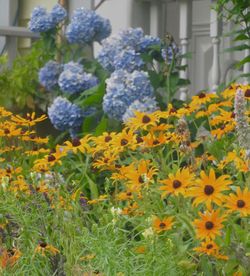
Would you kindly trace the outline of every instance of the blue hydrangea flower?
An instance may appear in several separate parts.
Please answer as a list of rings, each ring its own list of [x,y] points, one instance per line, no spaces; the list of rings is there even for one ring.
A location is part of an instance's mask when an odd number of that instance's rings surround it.
[[[56,97],[51,106],[48,109],[48,115],[50,119],[51,122],[55,128],[61,131],[72,130],[76,130],[82,125],[83,119],[83,113],[82,109],[65,98],[61,97]]]
[[[104,39],[110,36],[112,29],[111,24],[109,20],[109,19],[104,18],[100,16],[97,16],[96,19],[95,25],[96,35],[95,33],[94,41],[96,41],[100,42]]]
[[[54,28],[55,25],[50,14],[47,13],[46,9],[40,6],[38,6],[34,8],[32,12],[30,21],[28,25],[29,29],[33,32],[37,33],[41,32],[45,32],[53,28]]]
[[[159,108],[157,105],[156,99],[153,97],[144,97],[144,98],[136,100],[128,107],[122,118],[123,122],[126,122],[131,118],[135,116],[134,112],[137,111],[147,113],[151,113],[159,109]]]
[[[106,69],[112,73],[116,68],[115,63],[120,63],[122,64],[121,68],[119,65],[117,68],[125,69],[123,59],[122,61],[118,60],[122,50],[128,50],[126,49],[134,50],[136,54],[134,57],[134,59],[137,54],[137,60],[138,62],[138,54],[144,52],[151,46],[160,44],[160,38],[155,38],[151,36],[144,36],[143,30],[140,28],[129,28],[120,32],[116,35],[110,37],[102,41],[102,48],[98,54],[97,57],[98,62]],[[127,52],[130,53],[129,58],[125,56],[125,62],[132,58],[131,52]],[[142,66],[138,66],[134,69],[138,69]],[[131,71],[130,66],[128,66],[128,70]]]
[[[148,78],[148,74],[143,71],[134,71],[130,73],[124,70],[117,70],[111,74],[110,78],[106,80],[107,87],[106,92],[103,99],[103,109],[106,114],[111,118],[121,121],[124,114],[129,106],[136,100],[146,97],[153,97],[154,93],[153,88]]]
[[[46,9],[40,6],[35,7],[32,12],[30,21],[28,25],[29,29],[33,32],[39,33],[41,32],[45,32],[51,29],[56,27],[57,24],[63,20],[64,20],[67,15],[66,11],[60,4],[56,4],[52,9],[51,13],[47,13]]]
[[[123,30],[118,33],[120,34],[118,34],[121,40],[122,45],[125,47],[131,47],[135,49],[137,48],[137,46],[143,38],[144,37],[144,33],[142,28],[130,28]]]
[[[55,25],[56,24],[57,24],[64,20],[67,16],[67,12],[63,6],[59,4],[56,4],[52,9],[50,14],[51,14],[52,19]]]
[[[173,58],[178,56],[180,54],[180,50],[174,41],[170,45],[165,47],[161,49],[161,55],[164,60],[169,64],[172,62]]]
[[[115,70],[123,69],[128,71],[129,72],[140,69],[143,67],[144,63],[140,56],[140,54],[135,52],[135,50],[131,49],[125,49],[118,53],[117,54],[114,59],[114,66]]]
[[[98,79],[94,76],[92,74],[86,73],[84,72],[83,67],[80,63],[71,62],[69,63],[64,65],[64,69],[62,73],[60,75],[58,81],[59,86],[62,91],[66,93],[71,94],[82,92],[98,84]]]
[[[116,35],[117,36],[112,36],[102,41],[102,48],[98,54],[97,57],[98,62],[107,70],[112,73],[115,69],[114,64],[115,57],[119,52],[123,50],[123,45],[121,44],[120,37]]]
[[[64,71],[68,70],[74,73],[77,73],[82,74],[84,71],[83,65],[80,65],[82,64],[76,62],[70,61],[70,62],[66,64],[65,63],[63,67]]]
[[[51,90],[57,86],[58,79],[60,74],[62,70],[62,65],[56,62],[51,60],[50,61],[46,63],[44,67],[42,67],[39,71],[39,83],[47,89],[47,90]]]
[[[151,36],[149,35],[147,35],[143,37],[140,41],[137,46],[138,51],[140,52],[144,52],[148,50],[150,46],[160,45],[161,43],[161,42],[160,38]]]
[[[97,15],[95,11],[91,10],[82,7],[75,10],[72,17],[71,22],[67,27],[66,32],[66,37],[70,43],[88,44],[94,41],[98,41],[99,42],[103,39],[109,36],[111,32],[111,25],[109,20],[105,19],[98,15]]]

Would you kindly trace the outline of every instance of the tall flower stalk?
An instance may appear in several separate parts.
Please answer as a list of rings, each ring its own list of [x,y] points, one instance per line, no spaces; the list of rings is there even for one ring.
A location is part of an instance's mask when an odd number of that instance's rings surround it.
[[[244,92],[240,89],[239,88],[236,92],[235,97],[234,109],[236,125],[236,129],[239,143],[240,146],[246,150],[246,158],[250,160],[250,130],[246,115],[246,102],[244,96]]]

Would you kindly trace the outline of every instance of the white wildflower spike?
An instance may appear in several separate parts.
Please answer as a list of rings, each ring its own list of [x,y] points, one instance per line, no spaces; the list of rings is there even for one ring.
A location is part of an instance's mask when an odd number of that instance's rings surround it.
[[[245,114],[246,112],[246,103],[243,90],[239,89],[236,92],[235,98],[234,109],[236,125],[236,129],[239,143],[240,146],[246,150],[246,155],[247,159],[250,159],[250,128]]]

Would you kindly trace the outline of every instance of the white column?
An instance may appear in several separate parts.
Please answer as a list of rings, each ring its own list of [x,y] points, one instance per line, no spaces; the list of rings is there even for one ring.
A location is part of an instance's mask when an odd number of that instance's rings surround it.
[[[243,69],[243,73],[246,74],[250,74],[250,62],[248,62],[244,64]],[[250,49],[246,49],[245,52],[244,57],[246,57],[250,56]],[[245,77],[245,83],[248,84],[250,79],[250,75],[249,77]],[[247,44],[250,46],[250,44],[248,40]]]
[[[180,0],[180,28],[179,32],[180,38],[181,53],[184,55],[188,53],[189,40],[191,36],[192,26],[192,1],[188,0]],[[184,101],[187,99],[188,89],[188,87],[183,87],[181,88],[180,89],[180,99]],[[184,71],[180,71],[180,78],[184,79],[188,79],[188,70],[187,67]],[[185,66],[188,64],[188,60],[185,56],[182,60],[181,65]]]
[[[222,26],[221,21],[222,20],[218,19],[218,15],[216,11],[215,10],[211,8],[210,15],[210,36],[212,41],[213,53],[213,59],[211,76],[212,82],[212,90],[214,93],[217,89],[220,83],[220,59],[219,55],[220,43],[220,38],[222,30]],[[213,5],[216,1],[217,0],[211,0],[211,4]]]
[[[69,12],[71,15],[73,11],[78,8],[83,7],[90,9],[93,9],[95,4],[95,0],[69,0],[68,2],[69,8]]]
[[[160,36],[160,25],[161,13],[161,9],[160,11],[161,4],[159,0],[153,0],[155,1],[151,1],[150,6],[150,34],[153,36]]]

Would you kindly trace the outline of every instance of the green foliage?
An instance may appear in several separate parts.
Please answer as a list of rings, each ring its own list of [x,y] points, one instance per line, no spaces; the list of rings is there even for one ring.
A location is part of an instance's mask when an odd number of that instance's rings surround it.
[[[227,21],[230,20],[235,24],[235,29],[226,35],[231,36],[233,40],[237,45],[224,50],[226,52],[243,51],[250,49],[250,19],[249,0],[232,0],[228,1],[224,0],[218,0],[215,7],[221,17],[226,19]],[[250,54],[243,59],[236,64],[235,63],[235,68],[241,70],[245,64],[250,62]],[[244,77],[250,79],[250,74],[240,74],[236,79]]]
[[[40,94],[44,93],[41,88],[38,82],[38,72],[41,67],[53,56],[52,45],[46,45],[43,40],[39,40],[34,43],[29,53],[23,56],[18,57],[14,62],[12,68],[7,68],[7,59],[4,63],[4,67],[0,74],[0,88],[1,92],[0,99],[0,104],[7,107],[17,106],[21,109],[27,106],[34,109],[35,104],[39,105],[39,98],[41,98]],[[6,59],[3,56],[2,60]]]

